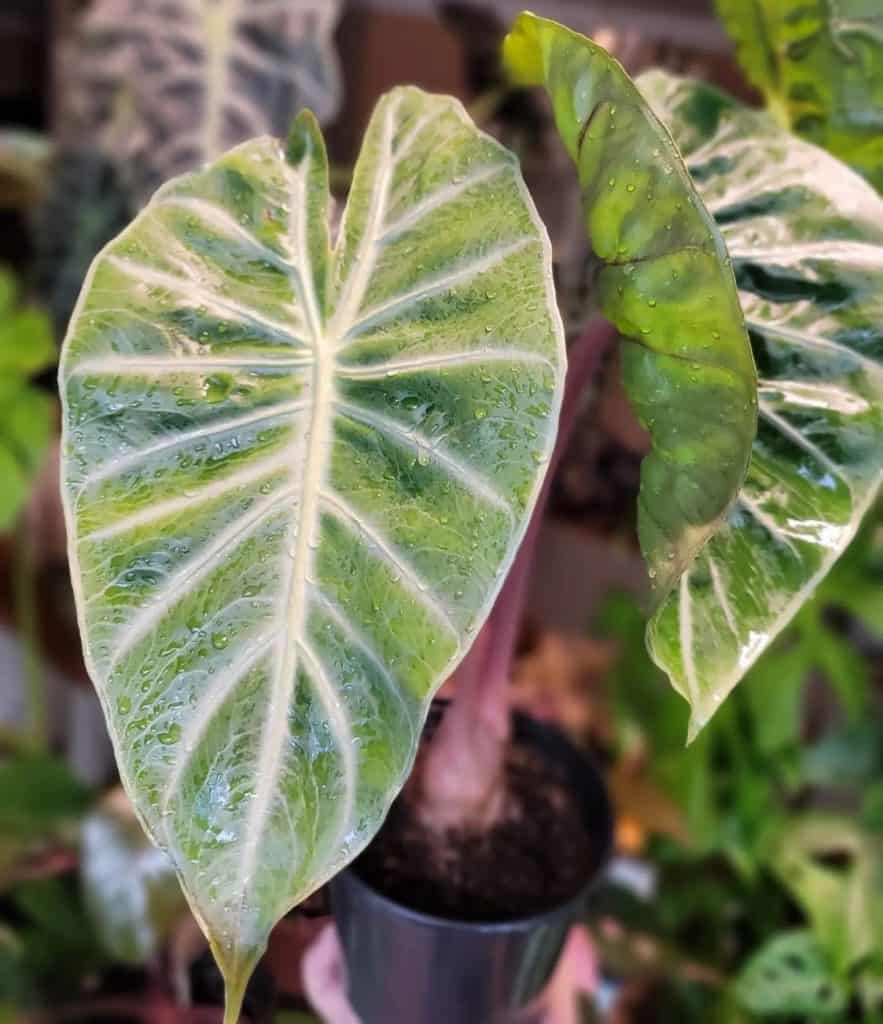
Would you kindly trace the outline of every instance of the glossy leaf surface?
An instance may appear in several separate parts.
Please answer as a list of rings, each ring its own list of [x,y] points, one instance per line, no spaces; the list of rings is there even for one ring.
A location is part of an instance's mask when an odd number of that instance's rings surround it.
[[[756,426],[755,373],[733,278],[719,234],[694,189],[671,138],[619,64],[602,47],[552,21],[522,13],[503,46],[506,63],[518,81],[545,85],[551,97],[559,133],[578,170],[590,243],[598,265],[596,286],[599,308],[622,334],[624,384],[638,417],[650,433],[653,448],[642,464],[638,530],[657,600],[662,599],[720,523],[743,478]]]
[[[552,290],[550,247],[511,154],[474,128],[458,102],[402,88],[382,99],[369,126],[337,240],[331,248],[326,158],[315,118],[301,114],[286,145],[264,138],[239,146],[203,172],[171,181],[92,267],[67,339],[60,377],[64,406],[64,489],[81,628],[91,674],[102,696],[125,785],[152,837],[169,851],[230,983],[233,1007],[272,924],[354,856],[374,834],[409,770],[430,697],[466,651],[489,609],[523,534],[554,442],[564,369],[563,334]]]
[[[718,221],[734,265],[759,374],[759,427],[748,476],[724,528],[713,538],[650,624],[651,652],[692,706],[692,732],[697,731],[765,648],[799,610],[854,535],[880,484],[883,460],[883,201],[863,179],[833,157],[782,130],[770,115],[749,110],[708,87],[655,72],[641,78],[641,87],[670,127],[705,202]]]
[[[61,59],[63,120],[59,121],[63,148],[78,150],[85,136],[114,159],[142,204],[170,176],[200,167],[235,144],[265,132],[284,134],[297,109],[309,106],[322,121],[335,115],[340,99],[340,78],[332,37],[341,6],[336,0],[96,0],[82,17]]]
[[[718,11],[737,48],[738,56],[750,80],[762,91],[772,112],[797,134],[833,153],[871,181],[878,190],[883,190],[883,7],[875,0],[717,0]]]

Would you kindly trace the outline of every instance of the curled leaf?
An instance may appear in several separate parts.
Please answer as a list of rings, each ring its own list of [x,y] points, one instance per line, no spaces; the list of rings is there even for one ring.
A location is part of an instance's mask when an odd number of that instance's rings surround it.
[[[624,383],[636,413],[650,435],[653,448],[642,464],[638,530],[657,602],[662,600],[720,524],[742,481],[756,426],[755,373],[731,268],[719,232],[698,197],[671,137],[618,63],[594,42],[549,20],[525,13],[519,16],[504,45],[504,59],[519,82],[544,84],[550,95],[560,136],[578,168],[589,240],[597,268],[597,301],[601,311],[622,333]]]

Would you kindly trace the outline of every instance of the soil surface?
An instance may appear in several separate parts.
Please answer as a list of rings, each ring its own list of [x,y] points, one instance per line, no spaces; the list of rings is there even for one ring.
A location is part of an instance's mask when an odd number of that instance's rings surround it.
[[[415,910],[456,920],[477,921],[505,921],[547,911],[575,896],[587,880],[593,864],[591,839],[580,808],[566,785],[564,777],[532,751],[514,747],[507,762],[507,796],[505,817],[489,832],[473,834],[452,831],[441,835],[428,832],[418,821],[406,800],[397,800],[378,836],[354,865],[359,876],[388,897]]]

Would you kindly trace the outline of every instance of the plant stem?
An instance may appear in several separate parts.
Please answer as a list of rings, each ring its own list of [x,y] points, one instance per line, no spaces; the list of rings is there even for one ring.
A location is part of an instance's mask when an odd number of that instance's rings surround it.
[[[13,571],[13,597],[15,614],[22,651],[23,670],[22,675],[25,700],[25,732],[29,746],[36,751],[45,751],[49,744],[48,706],[40,648],[39,627],[36,592],[36,578],[31,533],[25,516],[19,522],[16,537]]]
[[[551,488],[551,481],[579,418],[588,382],[593,379],[616,332],[605,320],[593,319],[568,352],[569,363],[556,443],[526,534],[490,615],[473,646],[457,670],[455,699],[447,710],[423,760],[416,789],[418,815],[426,827],[436,830],[476,831],[489,828],[501,816],[505,803],[504,773],[506,750],[510,738],[509,679],[540,530]]]

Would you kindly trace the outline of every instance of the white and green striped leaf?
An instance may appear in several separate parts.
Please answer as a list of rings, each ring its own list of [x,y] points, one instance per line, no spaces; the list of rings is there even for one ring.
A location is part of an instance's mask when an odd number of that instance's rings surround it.
[[[123,781],[149,833],[171,856],[229,982],[231,1015],[274,921],[349,861],[374,834],[409,770],[430,698],[464,653],[487,613],[524,532],[553,445],[564,372],[563,334],[552,291],[549,244],[511,154],[475,128],[456,101],[400,88],[381,100],[368,129],[337,240],[329,238],[328,166],[315,118],[300,114],[285,148],[269,137],[241,145],[202,172],[171,181],[93,264],[66,340],[60,376],[64,413],[63,479],[73,576],[87,661],[107,714]]]
[[[746,480],[723,528],[709,542],[651,622],[648,636],[652,654],[692,706],[692,733],[698,731],[745,672],[800,608],[848,545],[879,488],[883,466],[883,200],[864,180],[827,153],[787,133],[767,114],[750,111],[709,87],[652,71],[638,83],[671,130],[706,205],[715,216],[732,259],[759,375],[759,427]]]
[[[298,108],[310,107],[322,122],[333,117],[339,106],[341,90],[338,63],[333,45],[333,34],[341,7],[340,0],[94,0],[83,16],[61,58],[61,99],[64,115],[59,124],[63,148],[78,150],[86,137],[113,157],[141,203],[167,178],[201,166],[243,140],[265,133],[284,133]]]

